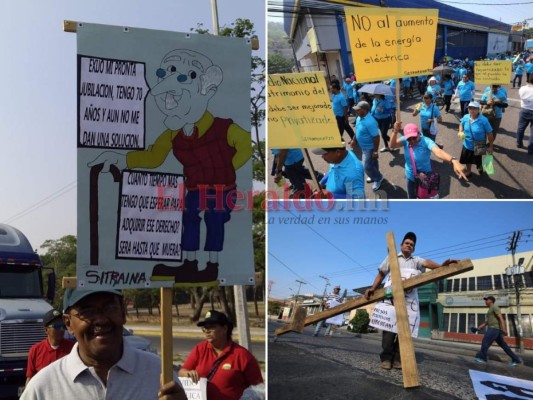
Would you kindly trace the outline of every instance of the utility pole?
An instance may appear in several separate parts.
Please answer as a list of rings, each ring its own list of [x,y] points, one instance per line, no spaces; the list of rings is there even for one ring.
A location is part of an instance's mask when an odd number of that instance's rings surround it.
[[[515,254],[518,241],[520,239],[522,232],[520,231],[515,231],[510,240],[510,244],[507,250],[511,251],[512,257],[513,266],[506,269],[506,273],[510,279],[512,278],[512,282],[514,286],[515,290],[516,300],[516,308],[518,329],[519,343],[519,351],[522,355],[524,351],[523,333],[521,316],[520,293],[520,289],[522,285],[522,280],[523,268],[521,265],[517,265],[515,261]]]
[[[323,294],[321,301],[320,311],[323,311],[324,307],[323,300],[326,296],[327,294],[327,290],[328,286],[330,286],[329,278],[328,278],[324,276],[320,275],[319,277],[325,280],[325,286]]]
[[[307,283],[299,280],[296,280],[297,284],[298,282],[299,284],[296,296],[295,305],[296,307],[297,303],[300,290],[302,284],[306,284]]]

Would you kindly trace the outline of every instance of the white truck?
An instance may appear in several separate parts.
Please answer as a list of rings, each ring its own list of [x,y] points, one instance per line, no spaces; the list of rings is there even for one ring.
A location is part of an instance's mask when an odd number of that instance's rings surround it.
[[[52,308],[48,301],[53,302],[55,288],[55,276],[53,270],[48,274],[48,282],[47,301],[44,297],[43,288],[43,267],[39,257],[24,234],[17,229],[5,224],[0,224],[0,398],[12,398],[20,395],[24,387],[28,352],[32,345],[42,340],[45,336],[43,324],[43,315]]]

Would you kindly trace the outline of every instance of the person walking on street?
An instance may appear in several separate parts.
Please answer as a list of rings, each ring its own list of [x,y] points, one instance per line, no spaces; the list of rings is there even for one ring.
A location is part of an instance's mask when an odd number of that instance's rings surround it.
[[[486,116],[492,128],[493,139],[495,139],[500,126],[503,115],[504,109],[508,107],[507,97],[507,93],[502,89],[500,85],[494,84],[487,88],[486,88],[481,98],[479,103],[484,106],[481,113]]]
[[[336,286],[333,290],[334,291],[323,298],[322,305],[323,309],[329,308],[329,303],[332,301],[339,303],[341,302],[341,296],[339,295],[341,288],[340,286]],[[322,320],[317,323],[313,336],[318,336],[322,327],[326,320]],[[324,336],[328,336],[330,333],[331,327],[329,323],[328,325]]]
[[[487,307],[489,308],[486,315],[486,321],[479,326],[477,330],[481,330],[486,327],[488,328],[485,332],[480,350],[475,357],[475,361],[481,363],[486,363],[488,350],[494,341],[500,346],[511,359],[509,365],[514,366],[519,365],[522,361],[509,347],[502,336],[507,335],[505,324],[499,307],[495,305],[495,296],[487,296],[483,298]]]
[[[389,137],[387,132],[390,128],[391,124],[391,103],[386,99],[384,95],[376,94],[373,100],[371,111],[372,116],[376,119],[381,135],[382,139],[384,143],[384,147],[380,149],[380,152],[391,151],[388,145]]]
[[[475,91],[475,86],[474,82],[470,81],[467,74],[462,74],[462,80],[457,86],[455,93],[452,97],[452,102],[458,96],[460,100],[461,117],[464,117],[468,112],[468,104],[473,100]]]
[[[362,161],[365,171],[368,176],[366,183],[373,183],[372,190],[377,191],[380,187],[383,181],[383,176],[379,170],[379,162],[378,164],[379,151],[378,153],[380,139],[378,123],[370,114],[370,107],[369,102],[361,101],[354,108],[357,115],[355,126],[356,128],[356,135],[351,144],[353,149],[357,143],[362,151]]]
[[[402,275],[416,276],[424,272],[425,268],[434,269],[447,266],[458,261],[449,259],[440,264],[433,261],[424,259],[413,255],[417,240],[415,232],[407,232],[404,237],[401,243],[401,250],[398,256],[398,262]],[[380,355],[381,363],[381,368],[389,370],[392,368],[401,369],[401,361],[398,337],[397,333],[390,332],[384,330],[382,333],[382,351]],[[378,269],[378,273],[371,287],[365,291],[364,297],[368,300],[390,272],[390,268],[389,257],[387,256]]]
[[[533,154],[533,74],[531,74],[527,82],[527,84],[519,89],[519,94],[521,101],[521,109],[520,109],[516,139],[517,139],[517,148],[523,148],[523,140],[525,131],[528,125],[530,126],[530,132],[528,150],[528,154]]]
[[[332,83],[330,88],[332,95],[332,106],[341,138],[343,140],[342,136],[344,131],[346,131],[352,140],[354,136],[354,132],[349,124],[348,115],[349,115],[348,108],[348,103],[346,98],[340,90],[340,85],[337,83]]]
[[[523,60],[520,59],[515,63],[514,68],[514,74],[515,72],[514,78],[512,82],[513,86],[514,89],[516,85],[519,89],[522,85],[522,79],[524,72],[524,67]],[[518,83],[515,82],[518,80]]]
[[[487,118],[480,114],[480,105],[477,101],[473,101],[468,104],[468,114],[461,119],[459,127],[459,135],[463,140],[463,146],[460,158],[460,163],[466,165],[466,170],[465,174],[467,178],[472,174],[471,169],[473,164],[475,164],[480,175],[483,173],[482,162],[482,155],[476,155],[476,143],[488,143],[486,153],[493,154],[493,141],[492,128]]]

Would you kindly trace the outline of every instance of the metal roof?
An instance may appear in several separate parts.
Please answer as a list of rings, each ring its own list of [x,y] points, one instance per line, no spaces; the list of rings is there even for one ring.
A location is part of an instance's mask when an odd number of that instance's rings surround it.
[[[344,13],[344,7],[350,6],[371,7],[408,8],[426,8],[439,10],[439,23],[442,24],[477,30],[498,32],[503,33],[509,33],[511,29],[511,25],[500,22],[491,18],[466,11],[444,4],[434,0],[417,0],[416,2],[411,0],[367,0],[363,1],[347,0],[282,0],[283,4],[282,8],[284,13],[284,28],[287,34],[292,38],[297,20],[302,9],[309,8],[320,14],[327,14]]]

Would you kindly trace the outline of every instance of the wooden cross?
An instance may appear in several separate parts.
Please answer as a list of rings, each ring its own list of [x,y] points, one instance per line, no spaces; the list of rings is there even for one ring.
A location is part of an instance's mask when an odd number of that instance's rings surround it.
[[[405,291],[436,281],[472,270],[474,266],[469,258],[446,267],[438,268],[426,273],[404,280],[401,276],[393,232],[387,232],[387,244],[395,310],[397,323],[399,344],[402,362],[402,369],[404,388],[420,387],[418,373],[409,322],[405,298]],[[303,333],[304,327],[329,318],[383,299],[385,298],[385,292],[383,288],[375,291],[374,295],[368,300],[363,296],[307,317],[305,308],[301,307],[296,308],[292,322],[275,330],[276,336],[291,332]]]

